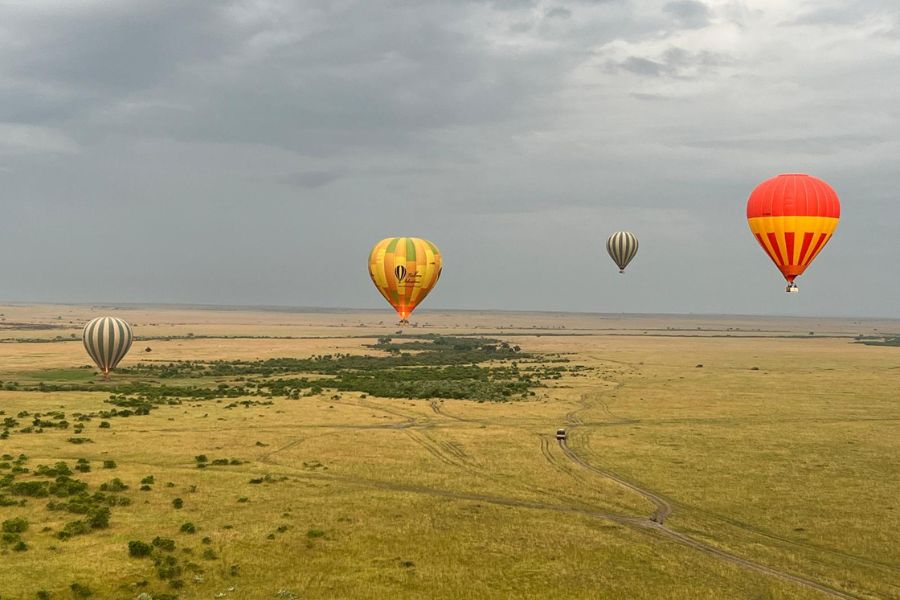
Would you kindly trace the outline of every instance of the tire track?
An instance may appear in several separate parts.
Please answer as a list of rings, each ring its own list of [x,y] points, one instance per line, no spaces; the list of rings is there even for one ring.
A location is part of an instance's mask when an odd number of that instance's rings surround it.
[[[559,440],[559,444],[566,456],[584,468],[614,481],[637,493],[654,504],[656,510],[647,521],[636,519],[628,522],[630,525],[654,532],[678,543],[743,568],[768,575],[778,579],[798,585],[844,600],[859,600],[858,596],[852,595],[815,580],[774,568],[759,562],[744,558],[666,527],[663,522],[672,512],[672,504],[656,493],[629,481],[614,473],[588,463],[569,448],[566,440]],[[601,399],[607,414],[620,422],[625,420],[615,416]],[[587,395],[583,395],[581,400],[582,410],[587,409]],[[579,422],[572,428],[585,424],[575,415]]]
[[[662,498],[659,494],[656,494],[671,506],[670,515],[676,507],[698,513],[756,535],[785,544],[833,556],[843,560],[848,560],[871,568],[886,569],[895,573],[900,572],[900,565],[874,560],[833,549],[791,539],[759,527],[692,505],[685,505],[675,500]],[[617,416],[613,413],[605,400],[596,396],[593,400],[611,421],[602,425],[626,425],[639,423],[654,424],[695,422],[691,420],[645,421]],[[586,410],[591,407],[588,405],[589,395],[584,393],[581,398],[581,410]],[[829,423],[833,421],[822,419],[809,419],[801,422],[810,422]],[[841,419],[833,422],[849,422],[857,419]],[[610,476],[621,477],[607,470]],[[780,420],[779,423],[788,422],[793,422],[793,420]],[[876,419],[861,418],[860,421],[867,421]],[[713,420],[704,420],[699,422],[718,422]],[[581,422],[571,427],[586,424]],[[601,423],[592,423],[592,427]],[[597,469],[591,465],[592,471]],[[877,419],[881,420],[894,420],[892,419]]]
[[[570,468],[553,455],[551,448],[551,443],[548,437],[549,436],[539,435],[541,446],[541,452],[547,462],[556,470],[566,475],[571,477],[580,483],[584,483],[586,480],[577,471]]]
[[[588,463],[583,460],[569,448],[566,440],[559,440],[559,445],[566,456],[584,468],[614,481],[638,494],[653,503],[655,508],[654,513],[649,517],[650,521],[662,525],[667,517],[672,513],[672,507],[670,503],[660,496],[649,490],[629,481],[614,473],[597,467]]]

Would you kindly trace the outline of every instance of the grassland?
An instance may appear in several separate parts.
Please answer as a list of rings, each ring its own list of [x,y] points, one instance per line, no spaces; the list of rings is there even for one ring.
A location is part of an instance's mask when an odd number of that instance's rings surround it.
[[[99,310],[85,307],[2,306],[0,352],[0,419],[14,419],[0,445],[0,478],[10,477],[0,491],[0,519],[14,530],[0,544],[0,598],[78,598],[211,598],[536,598],[559,594],[581,598],[900,598],[900,402],[900,355],[897,348],[854,343],[858,335],[887,336],[900,327],[892,322],[792,321],[717,318],[422,313],[418,326],[398,336],[386,313],[301,313],[139,308],[114,311],[136,324],[139,341],[108,384],[87,366],[76,327]],[[556,427],[570,426],[569,447],[581,460],[664,499],[674,509],[662,529],[648,520],[655,507],[648,497],[570,459],[552,437]],[[11,485],[46,481],[48,498],[14,494]],[[62,477],[36,473],[61,461],[73,472]],[[129,542],[147,543],[149,556],[129,556]],[[728,556],[775,571],[760,572]],[[779,574],[818,584],[824,592]]]

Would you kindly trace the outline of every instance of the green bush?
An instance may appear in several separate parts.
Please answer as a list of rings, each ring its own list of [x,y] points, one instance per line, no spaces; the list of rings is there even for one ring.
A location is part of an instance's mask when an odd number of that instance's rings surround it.
[[[186,522],[181,525],[180,530],[183,533],[187,533],[191,534],[196,533],[196,526],[190,522]]]
[[[103,468],[106,469],[113,469],[117,467],[117,463],[113,460],[108,459],[103,461]]]
[[[28,521],[23,518],[20,517],[6,520],[2,524],[2,531],[10,533],[20,533],[25,532],[28,528]]]
[[[174,540],[166,538],[162,538],[157,536],[152,542],[153,546],[157,547],[164,551],[171,552],[175,550],[176,545]]]
[[[27,550],[28,548],[27,544],[23,541],[19,540],[13,547],[13,551],[18,552],[23,552]]]
[[[100,490],[106,492],[119,492],[127,490],[128,486],[122,482],[120,478],[114,478],[114,479],[106,483],[101,484]]]
[[[45,481],[27,481],[25,482],[17,482],[9,487],[9,492],[13,495],[32,497],[47,497],[49,493],[48,489],[49,483]]]
[[[98,529],[107,528],[109,524],[110,510],[105,507],[101,507],[92,510],[89,514],[88,519],[88,523],[91,528]]]
[[[93,591],[85,585],[80,584],[76,582],[70,585],[70,589],[73,593],[76,598],[87,598],[93,596]]]
[[[140,541],[129,541],[128,546],[129,556],[136,558],[146,557],[150,555],[152,551],[152,547],[150,545]]]
[[[180,498],[175,498],[172,502],[172,506],[176,509],[181,509],[183,506],[183,500]]]

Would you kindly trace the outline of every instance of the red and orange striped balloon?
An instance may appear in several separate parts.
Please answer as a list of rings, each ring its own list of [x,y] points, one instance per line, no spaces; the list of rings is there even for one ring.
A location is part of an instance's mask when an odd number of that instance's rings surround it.
[[[762,182],[751,192],[747,205],[747,215],[749,227],[759,243],[782,273],[789,284],[788,291],[796,291],[793,280],[801,275],[830,239],[838,224],[840,216],[840,204],[837,194],[826,182],[806,174],[782,174]]]
[[[427,295],[438,281],[442,268],[441,254],[435,245],[425,239],[400,237],[402,238],[387,238],[377,243],[372,250],[369,257],[369,273],[378,290],[395,309],[404,322],[416,307]]]

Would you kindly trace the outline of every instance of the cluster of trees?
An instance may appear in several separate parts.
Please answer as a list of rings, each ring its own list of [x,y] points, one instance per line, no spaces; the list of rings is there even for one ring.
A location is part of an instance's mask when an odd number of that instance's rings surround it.
[[[94,530],[108,528],[111,514],[110,507],[130,505],[131,499],[115,494],[128,488],[119,480],[101,485],[99,491],[91,492],[87,483],[74,477],[74,472],[67,462],[60,461],[52,465],[39,465],[32,471],[22,466],[28,459],[23,455],[10,462],[11,455],[4,455],[1,465],[8,465],[4,470],[12,470],[13,463],[19,467],[18,471],[8,473],[0,479],[0,499],[4,499],[3,504],[8,505],[21,502],[8,502],[13,497],[37,499],[48,498],[47,510],[67,512],[81,517],[68,522],[55,534],[58,539],[65,540],[77,535],[84,535]],[[21,542],[20,552],[28,548],[18,536],[28,527],[10,522],[8,526],[4,522],[4,532],[7,528],[22,527],[21,531],[6,531],[14,536],[4,540],[17,545]],[[90,472],[90,462],[82,458],[75,463],[75,471]],[[30,474],[32,478],[21,480],[18,476]]]

